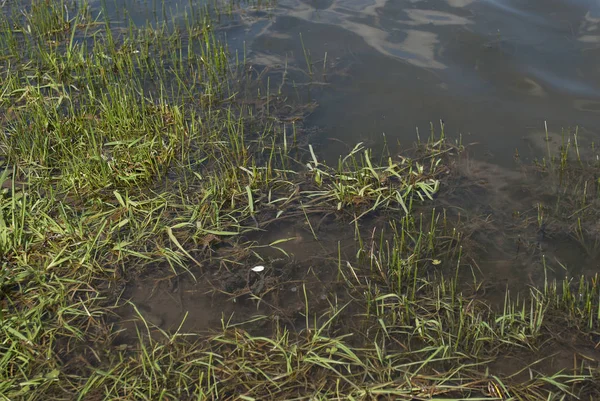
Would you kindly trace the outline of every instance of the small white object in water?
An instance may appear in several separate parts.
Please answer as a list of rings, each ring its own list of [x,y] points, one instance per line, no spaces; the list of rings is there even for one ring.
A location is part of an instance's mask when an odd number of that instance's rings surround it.
[[[264,266],[260,265],[253,267],[251,270],[255,272],[260,272],[264,270],[265,268]]]

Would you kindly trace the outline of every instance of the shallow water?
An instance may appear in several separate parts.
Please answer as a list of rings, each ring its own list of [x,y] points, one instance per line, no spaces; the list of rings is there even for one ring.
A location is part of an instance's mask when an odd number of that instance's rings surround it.
[[[588,0],[532,0],[527,2],[503,0],[390,1],[382,0],[282,0],[262,7],[244,5],[226,34],[232,50],[246,49],[249,59],[255,63],[297,66],[306,69],[306,62],[300,36],[315,68],[322,73],[325,68],[327,86],[316,94],[320,106],[307,123],[321,129],[320,146],[330,154],[343,153],[346,149],[331,137],[351,146],[362,140],[375,147],[382,144],[384,135],[388,142],[410,143],[415,140],[417,128],[422,136],[428,134],[430,122],[445,121],[448,136],[462,135],[464,142],[482,143],[481,156],[507,166],[518,147],[523,157],[528,145],[524,140],[541,134],[546,120],[550,130],[579,126],[580,134],[591,139],[600,136],[597,126],[600,115],[600,3]],[[159,18],[163,9],[147,3],[145,7],[136,2],[126,2],[127,15],[140,24],[149,14]],[[165,7],[183,16],[188,2],[166,0]]]
[[[560,145],[559,131],[577,126],[581,142],[599,141],[600,135],[600,2],[580,0],[453,0],[439,1],[418,0],[398,1],[376,0],[280,0],[276,4],[240,5],[222,29],[232,52],[245,53],[250,64],[271,68],[273,85],[279,85],[283,69],[287,65],[287,81],[293,93],[309,94],[319,105],[305,124],[318,129],[318,134],[311,139],[319,154],[333,162],[360,141],[376,149],[397,142],[409,146],[419,136],[428,137],[432,122],[438,132],[441,119],[450,138],[462,137],[462,143],[480,143],[473,153],[476,160],[460,171],[470,183],[486,181],[484,185],[462,191],[458,187],[448,198],[465,209],[463,216],[471,226],[477,226],[470,235],[477,244],[477,267],[486,279],[500,284],[503,290],[508,285],[541,285],[547,274],[542,262],[547,260],[554,277],[561,278],[567,269],[572,275],[597,271],[597,248],[583,253],[575,240],[565,233],[568,227],[556,223],[555,235],[537,241],[538,229],[535,225],[514,220],[515,213],[525,213],[527,219],[536,219],[535,205],[549,198],[535,176],[518,174],[514,161],[515,151],[526,164]],[[128,1],[110,18],[131,17],[139,26],[147,19],[159,21],[164,10],[151,3]],[[167,14],[184,15],[188,2],[165,0]],[[301,260],[315,252],[300,247],[292,252]],[[545,121],[550,131],[551,143],[545,142]],[[314,72],[311,78],[308,73],[307,57]]]
[[[291,48],[298,57],[298,34],[302,33],[305,45],[315,58],[341,59],[348,65],[345,77],[334,77],[320,100],[321,106],[309,122],[323,129],[323,137],[334,137],[350,144],[367,139],[380,144],[384,133],[389,141],[397,139],[405,143],[414,140],[416,127],[427,133],[430,121],[445,120],[448,135],[463,135],[466,142],[477,141],[483,145],[486,154],[502,165],[509,162],[516,148],[523,148],[523,138],[539,134],[546,119],[551,130],[577,125],[590,137],[598,136],[597,125],[600,109],[600,27],[600,4],[592,1],[553,1],[541,0],[524,2],[496,0],[402,1],[337,1],[305,2],[297,0],[280,1],[271,25],[251,43],[253,52],[281,54]]]

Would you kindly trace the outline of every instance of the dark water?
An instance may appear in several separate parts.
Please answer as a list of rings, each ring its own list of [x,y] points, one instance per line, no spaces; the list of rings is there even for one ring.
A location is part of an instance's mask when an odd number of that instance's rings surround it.
[[[551,132],[578,125],[581,138],[600,139],[600,2],[588,0],[434,0],[387,1],[383,0],[282,0],[261,5],[242,5],[226,35],[233,51],[245,48],[251,62],[267,65],[288,65],[307,69],[300,36],[315,68],[322,72],[325,65],[327,87],[315,94],[320,106],[307,122],[321,129],[321,144],[329,153],[344,152],[345,148],[327,138],[339,139],[351,147],[357,142],[366,141],[374,147],[384,140],[409,144],[415,140],[417,128],[423,136],[428,134],[430,122],[445,121],[448,136],[462,135],[464,142],[479,142],[482,146],[481,154],[499,164],[509,164],[516,149],[526,156],[532,138],[539,138],[546,120]],[[166,0],[164,7],[158,2],[128,2],[118,8],[138,23],[153,14],[157,19],[165,11],[183,16],[190,2]]]
[[[252,41],[250,47],[257,57],[263,54],[281,56],[290,51],[298,58],[304,56],[298,46],[300,32],[314,59],[326,56],[330,60],[340,60],[347,68],[343,77],[332,75],[331,84],[319,99],[320,107],[309,122],[323,129],[324,136],[336,138],[351,144],[366,139],[379,143],[384,133],[388,140],[414,141],[416,128],[427,133],[430,121],[445,120],[448,134],[455,136],[462,134],[466,142],[479,141],[484,147],[484,153],[503,164],[508,162],[517,148],[524,148],[524,138],[539,135],[545,120],[552,131],[579,124],[583,136],[597,137],[600,108],[600,2],[577,0],[550,1],[546,0],[515,1],[499,0],[397,1],[365,0],[315,1],[284,0],[278,3],[273,21]]]

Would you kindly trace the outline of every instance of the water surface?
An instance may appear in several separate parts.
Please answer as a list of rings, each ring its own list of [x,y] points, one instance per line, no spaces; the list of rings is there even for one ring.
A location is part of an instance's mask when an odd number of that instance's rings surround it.
[[[320,106],[309,120],[309,124],[320,128],[320,146],[331,156],[346,151],[335,138],[352,147],[356,142],[365,141],[376,147],[385,140],[409,144],[415,140],[417,131],[426,136],[431,122],[445,121],[447,134],[482,144],[481,156],[503,165],[510,163],[517,147],[522,156],[536,155],[537,149],[527,154],[533,137],[539,137],[546,120],[551,132],[578,126],[582,136],[594,140],[600,136],[597,126],[600,116],[600,2],[588,0],[434,0],[283,0],[241,5],[225,32],[232,51],[246,52],[250,61],[267,66],[286,65],[306,69],[305,49],[309,54],[315,71],[326,72],[326,87],[316,94]],[[164,5],[127,1],[118,11],[142,25],[148,16],[160,21],[161,15],[182,15],[189,11],[189,3],[177,0],[165,0]],[[197,1],[192,3],[196,8],[207,2]],[[322,80],[323,76],[316,73],[314,78]]]
[[[593,139],[597,137],[600,108],[600,2],[580,0],[533,0],[529,1],[485,0],[409,1],[361,0],[317,1],[281,0],[272,11],[272,19],[257,33],[250,28],[257,22],[247,18],[247,29],[230,34],[232,41],[243,37],[256,61],[292,59],[300,66],[305,62],[299,34],[316,65],[327,56],[327,64],[332,64],[327,88],[319,96],[320,107],[308,122],[321,128],[325,147],[326,138],[335,138],[349,144],[366,140],[373,144],[382,144],[384,134],[389,141],[413,142],[417,128],[424,136],[429,130],[429,123],[444,120],[448,135],[462,135],[466,142],[478,141],[483,145],[482,154],[501,164],[509,163],[517,147],[522,153],[529,143],[523,140],[544,130],[544,120],[553,131],[578,125],[582,135]],[[343,67],[344,74],[335,74],[336,67]]]

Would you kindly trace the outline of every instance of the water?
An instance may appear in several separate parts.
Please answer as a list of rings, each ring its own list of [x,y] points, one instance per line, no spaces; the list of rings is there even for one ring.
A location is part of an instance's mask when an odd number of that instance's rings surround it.
[[[430,1],[342,0],[318,1],[282,0],[273,11],[274,17],[258,36],[249,41],[255,61],[287,55],[301,65],[305,62],[299,34],[314,61],[327,57],[333,65],[326,81],[330,84],[317,94],[319,105],[307,123],[320,128],[319,145],[333,159],[361,140],[376,148],[385,142],[409,145],[415,140],[417,130],[423,137],[428,135],[431,121],[437,128],[441,119],[450,137],[462,137],[463,143],[479,142],[465,174],[469,180],[486,181],[474,194],[456,188],[451,196],[453,203],[462,207],[477,244],[477,264],[484,277],[496,282],[539,284],[544,281],[543,257],[550,262],[557,278],[565,274],[590,274],[597,271],[596,251],[583,251],[574,239],[567,234],[571,220],[553,221],[554,234],[538,243],[538,248],[525,255],[519,241],[535,241],[537,227],[513,218],[516,211],[534,216],[536,204],[553,205],[557,198],[547,181],[540,185],[537,177],[519,172],[515,167],[515,153],[526,164],[547,154],[544,129],[546,123],[550,131],[552,152],[557,151],[561,131],[578,127],[581,140],[591,142],[600,140],[600,2],[584,0],[464,0]]]
[[[331,137],[351,147],[362,140],[376,147],[382,144],[384,135],[388,142],[413,143],[417,131],[426,136],[431,122],[445,121],[447,134],[481,144],[479,155],[500,165],[509,165],[517,148],[522,156],[538,156],[539,149],[531,149],[531,139],[539,137],[546,120],[551,132],[579,125],[581,138],[597,139],[600,107],[600,3],[588,0],[531,0],[526,2],[503,0],[390,1],[380,0],[281,0],[275,4],[261,7],[243,6],[225,33],[233,51],[246,51],[250,61],[268,66],[286,64],[306,69],[306,61],[300,35],[315,67],[325,66],[327,87],[315,94],[320,106],[306,123],[322,130],[318,140],[330,155],[346,152],[346,148]],[[134,1],[125,2],[126,14],[139,24],[149,17],[159,18],[164,9],[183,16],[188,2],[166,0],[164,8],[147,1],[145,7]]]
[[[273,10],[274,17],[256,36],[245,38],[252,55],[259,61],[265,56],[291,57],[300,65],[304,63],[299,34],[315,60],[326,57],[345,67],[343,76],[332,73],[328,88],[318,98],[320,106],[308,123],[322,128],[322,138],[335,138],[349,144],[366,140],[373,144],[381,143],[383,134],[390,141],[413,142],[417,130],[428,132],[430,122],[445,121],[448,135],[463,135],[465,142],[477,141],[482,144],[482,153],[500,164],[510,163],[516,148],[522,152],[526,146],[523,140],[540,133],[546,120],[551,131],[579,125],[582,136],[598,138],[597,124],[600,110],[600,4],[594,1],[574,0],[551,1],[535,0],[526,2],[498,0],[398,1],[316,1],[284,0]]]
[[[202,71],[175,62],[199,39],[189,31],[168,39],[183,43],[181,54],[169,46],[149,46],[165,72],[176,80],[174,101],[169,101],[169,79],[147,67],[131,87],[120,78],[121,55],[136,54],[134,65],[145,62],[144,41],[116,42],[120,53],[86,52],[74,29],[68,61],[35,67],[23,67],[23,90],[6,85],[7,99],[22,96],[6,114],[20,113],[22,101],[35,101],[20,117],[6,116],[5,144],[16,143],[16,152],[6,149],[15,171],[2,194],[13,229],[5,230],[3,264],[29,258],[34,264],[17,263],[16,277],[2,273],[0,306],[9,313],[8,337],[23,362],[19,381],[10,381],[6,391],[17,396],[31,390],[18,385],[34,370],[42,392],[59,394],[49,383],[69,377],[62,390],[98,397],[100,393],[153,394],[174,398],[208,393],[223,398],[331,396],[345,390],[357,397],[374,394],[422,398],[437,395],[506,399],[513,395],[533,399],[552,389],[547,398],[599,398],[593,379],[600,361],[597,287],[600,256],[600,177],[575,159],[558,177],[526,160],[556,151],[561,139],[554,132],[577,123],[580,142],[594,140],[598,98],[595,8],[578,2],[526,4],[487,0],[409,1],[282,1],[274,6],[241,5],[214,25],[233,51],[250,61],[236,66],[236,78],[226,83],[233,102],[213,102],[215,91],[201,90]],[[259,123],[275,117],[287,122],[305,110],[312,112],[297,128],[300,158],[309,140],[319,157],[333,161],[359,141],[375,148],[373,164],[383,146],[396,153],[393,142],[412,143],[418,132],[427,137],[430,121],[445,126],[447,136],[483,144],[464,153],[440,144],[439,193],[422,204],[416,197],[428,193],[416,183],[402,208],[386,209],[382,187],[399,183],[389,171],[361,170],[374,176],[363,189],[378,197],[372,211],[360,192],[343,204],[306,181],[320,178],[274,150],[269,156],[283,159],[266,167],[299,169],[269,181],[260,156],[240,168],[250,177],[228,181],[236,164],[263,142]],[[111,26],[121,34],[131,18],[139,27],[168,18],[168,23],[183,24],[187,0],[155,6],[163,0],[109,0],[119,7],[108,10]],[[132,190],[88,179],[104,159],[120,180],[147,172],[142,155],[158,158],[156,166],[168,168],[165,179]],[[223,119],[195,108],[229,106],[235,101],[252,103],[255,119],[228,113]],[[55,346],[43,352],[57,363],[35,366],[22,332]],[[140,82],[149,82],[142,107],[97,85],[124,85],[126,97]],[[28,126],[47,134],[57,157],[37,156],[37,136],[29,141]],[[140,139],[152,141],[146,152],[121,152],[142,142],[128,140],[142,128],[166,130]],[[71,267],[79,268],[91,283],[79,285],[76,276],[47,291]],[[92,163],[72,169],[64,141]],[[353,183],[357,174],[340,172],[330,177],[323,165],[325,183]],[[190,157],[173,149],[173,134],[197,150]],[[283,100],[287,95],[291,103],[316,100],[320,107],[297,110]],[[47,28],[26,44],[54,44]],[[181,128],[177,109],[183,101],[186,116],[199,121]],[[130,132],[121,139],[113,117],[100,121],[113,111]],[[546,284],[566,278],[558,298]],[[58,211],[52,211],[43,194],[57,195]],[[74,97],[62,96],[58,86],[65,78]],[[87,98],[78,95],[86,77],[92,81]],[[18,158],[29,142],[35,145],[30,158]],[[207,187],[221,177],[236,186],[229,191],[221,183]],[[85,66],[95,64],[90,73],[80,73],[71,63]],[[545,120],[553,131],[550,143],[545,142]],[[265,84],[274,94],[280,87],[285,96],[265,96]],[[40,98],[32,88],[38,80],[45,90]],[[41,225],[31,221],[28,209],[42,217]],[[22,173],[33,178],[31,184],[16,182]],[[235,151],[224,150],[219,141],[231,141]],[[75,128],[90,135],[77,142]],[[256,85],[242,78],[245,73],[260,80]],[[74,107],[86,112],[63,116]],[[110,108],[107,97],[124,107]],[[597,275],[587,282],[576,277]],[[162,85],[151,86],[157,74]],[[131,103],[136,113],[123,112]]]

